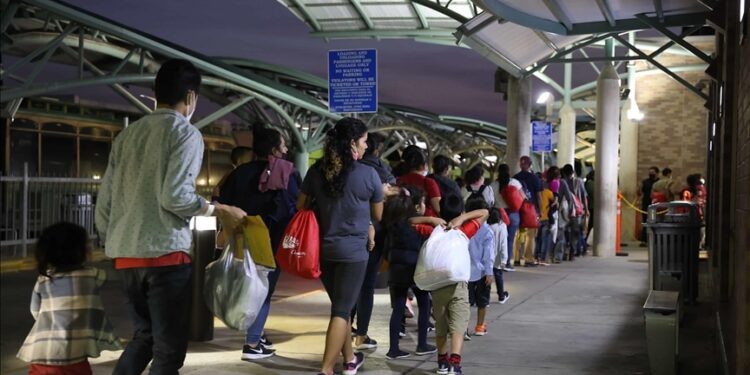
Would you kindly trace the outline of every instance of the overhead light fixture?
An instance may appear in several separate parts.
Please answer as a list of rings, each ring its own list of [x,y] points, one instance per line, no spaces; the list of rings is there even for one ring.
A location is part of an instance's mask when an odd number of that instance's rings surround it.
[[[416,146],[422,149],[427,149],[427,144],[424,142],[423,142],[420,141],[415,143]]]
[[[551,94],[549,92],[545,91],[539,95],[537,100],[536,103],[539,104],[545,104],[550,97]]]
[[[498,159],[499,158],[495,155],[488,155],[490,156],[485,156],[485,158],[484,159],[492,163],[495,163]]]

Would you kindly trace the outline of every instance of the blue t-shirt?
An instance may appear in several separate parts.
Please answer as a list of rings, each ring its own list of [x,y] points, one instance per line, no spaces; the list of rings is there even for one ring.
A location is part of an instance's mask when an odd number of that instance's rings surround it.
[[[383,187],[377,173],[372,167],[359,163],[355,163],[347,178],[342,196],[334,198],[329,196],[326,190],[321,170],[316,166],[310,169],[303,182],[301,191],[314,200],[313,206],[320,229],[321,260],[347,263],[364,261],[368,260],[369,255],[366,247],[369,224],[371,220],[370,204],[382,202],[384,198]]]
[[[540,208],[538,200],[538,195],[542,190],[542,183],[539,177],[533,173],[526,171],[521,171],[512,177],[523,183],[528,190],[531,194],[531,197],[528,197],[530,201],[534,204],[538,212],[540,212]]]

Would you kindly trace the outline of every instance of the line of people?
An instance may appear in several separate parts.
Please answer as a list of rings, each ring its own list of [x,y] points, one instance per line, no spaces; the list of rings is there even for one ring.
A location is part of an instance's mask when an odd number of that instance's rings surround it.
[[[573,175],[573,167],[550,168],[542,179],[531,171],[531,159],[525,155],[520,161],[521,172],[511,177],[508,165],[498,166],[498,179],[489,185],[480,166],[467,171],[463,190],[449,176],[451,159],[438,155],[433,161],[433,174],[429,176],[426,155],[417,146],[407,146],[394,173],[379,157],[383,137],[368,133],[363,121],[344,117],[328,132],[323,155],[302,180],[292,164],[283,158],[287,150],[283,135],[275,129],[254,129],[253,160],[239,165],[223,180],[212,202],[197,195],[195,187],[203,156],[203,139],[190,120],[197,106],[201,76],[197,69],[185,60],[169,60],[161,66],[154,84],[158,108],[123,130],[115,139],[97,200],[96,225],[108,256],[121,276],[135,330],[114,369],[115,374],[141,374],[149,364],[151,374],[176,374],[183,365],[187,349],[188,313],[191,300],[191,235],[187,220],[193,216],[216,216],[230,237],[246,215],[259,215],[268,228],[272,249],[276,249],[291,217],[301,208],[312,208],[320,225],[320,279],[332,303],[320,373],[329,375],[342,355],[344,375],[355,374],[365,361],[364,351],[378,346],[368,335],[375,281],[383,259],[389,263],[389,288],[392,304],[388,358],[397,359],[408,355],[397,345],[410,289],[419,304],[417,356],[437,353],[439,374],[462,374],[461,356],[463,341],[467,338],[471,304],[477,307],[474,335],[488,334],[484,318],[490,301],[491,287],[495,283],[499,304],[511,297],[504,288],[503,271],[514,271],[514,265],[546,265],[548,253],[556,262],[586,253],[583,227],[588,202],[582,181]],[[85,266],[86,241],[75,227],[57,226],[47,229],[36,249],[40,275],[31,304],[37,321],[18,356],[32,363],[31,373],[91,374],[87,359],[117,346],[97,295],[102,275]],[[418,289],[413,280],[421,246],[437,227],[459,229],[469,240],[465,250],[471,255],[469,282],[458,282],[429,292]],[[280,270],[269,273],[269,291],[254,324],[247,329],[241,358],[255,361],[275,354],[264,329]],[[43,328],[53,324],[67,339],[80,334],[74,341],[41,335]],[[426,342],[434,318],[435,345]],[[58,318],[68,317],[77,305],[75,323]],[[355,338],[351,339],[353,319],[356,323]]]

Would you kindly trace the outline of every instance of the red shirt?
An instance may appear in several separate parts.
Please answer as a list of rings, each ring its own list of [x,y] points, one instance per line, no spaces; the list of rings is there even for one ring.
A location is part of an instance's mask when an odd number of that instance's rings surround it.
[[[412,185],[422,189],[425,191],[426,197],[425,201],[426,205],[425,216],[438,217],[437,213],[433,209],[430,200],[433,198],[440,198],[441,196],[439,187],[434,179],[432,179],[415,172],[411,172],[402,176],[397,179],[397,183],[402,186]]]
[[[187,253],[180,251],[176,251],[156,258],[115,258],[114,267],[116,269],[139,268],[164,267],[191,263],[191,258]]]
[[[460,230],[470,239],[476,234],[479,229],[481,225],[478,220],[474,219],[462,224],[458,229]],[[426,224],[414,224],[414,230],[419,234],[425,237],[429,237],[432,232],[434,228],[432,225]]]

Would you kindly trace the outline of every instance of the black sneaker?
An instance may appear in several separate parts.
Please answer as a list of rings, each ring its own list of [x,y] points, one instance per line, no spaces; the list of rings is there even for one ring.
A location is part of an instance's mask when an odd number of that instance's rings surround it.
[[[435,327],[433,323],[431,322],[428,323],[427,332],[431,332],[435,331]]]
[[[446,361],[442,361],[438,360],[438,368],[436,372],[439,375],[444,375],[448,374],[448,373],[450,366],[447,360]]]
[[[263,334],[258,342],[266,348],[269,349],[273,349],[273,343],[269,340],[265,334]]]
[[[393,352],[389,350],[387,354],[386,353],[386,358],[392,360],[406,358],[410,356],[411,354],[407,352],[400,350]]]
[[[462,370],[461,365],[450,365],[450,367],[448,370],[447,374],[450,375],[462,375]]]
[[[464,334],[464,341],[470,341],[472,340],[469,334],[468,329],[467,329]]]
[[[416,350],[415,354],[419,356],[431,354],[435,353],[437,350],[436,346],[430,345],[431,344],[426,344],[423,346],[418,346]]]
[[[355,349],[360,350],[372,349],[377,348],[377,341],[372,339],[368,336],[366,336],[362,343],[358,345],[357,345]]]
[[[365,358],[363,353],[356,351],[354,359],[350,362],[345,363],[343,367],[343,375],[355,375],[360,367],[362,367]]]
[[[260,344],[255,347],[248,345],[244,345],[242,354],[241,359],[244,360],[254,360],[267,358],[273,356],[276,350],[269,349]]]
[[[406,336],[406,329],[405,325],[402,325],[400,330],[399,333],[399,338],[402,338]]]
[[[499,301],[497,301],[501,304],[505,304],[509,299],[510,298],[509,293],[508,291],[504,291],[502,295],[500,296],[499,297]]]

